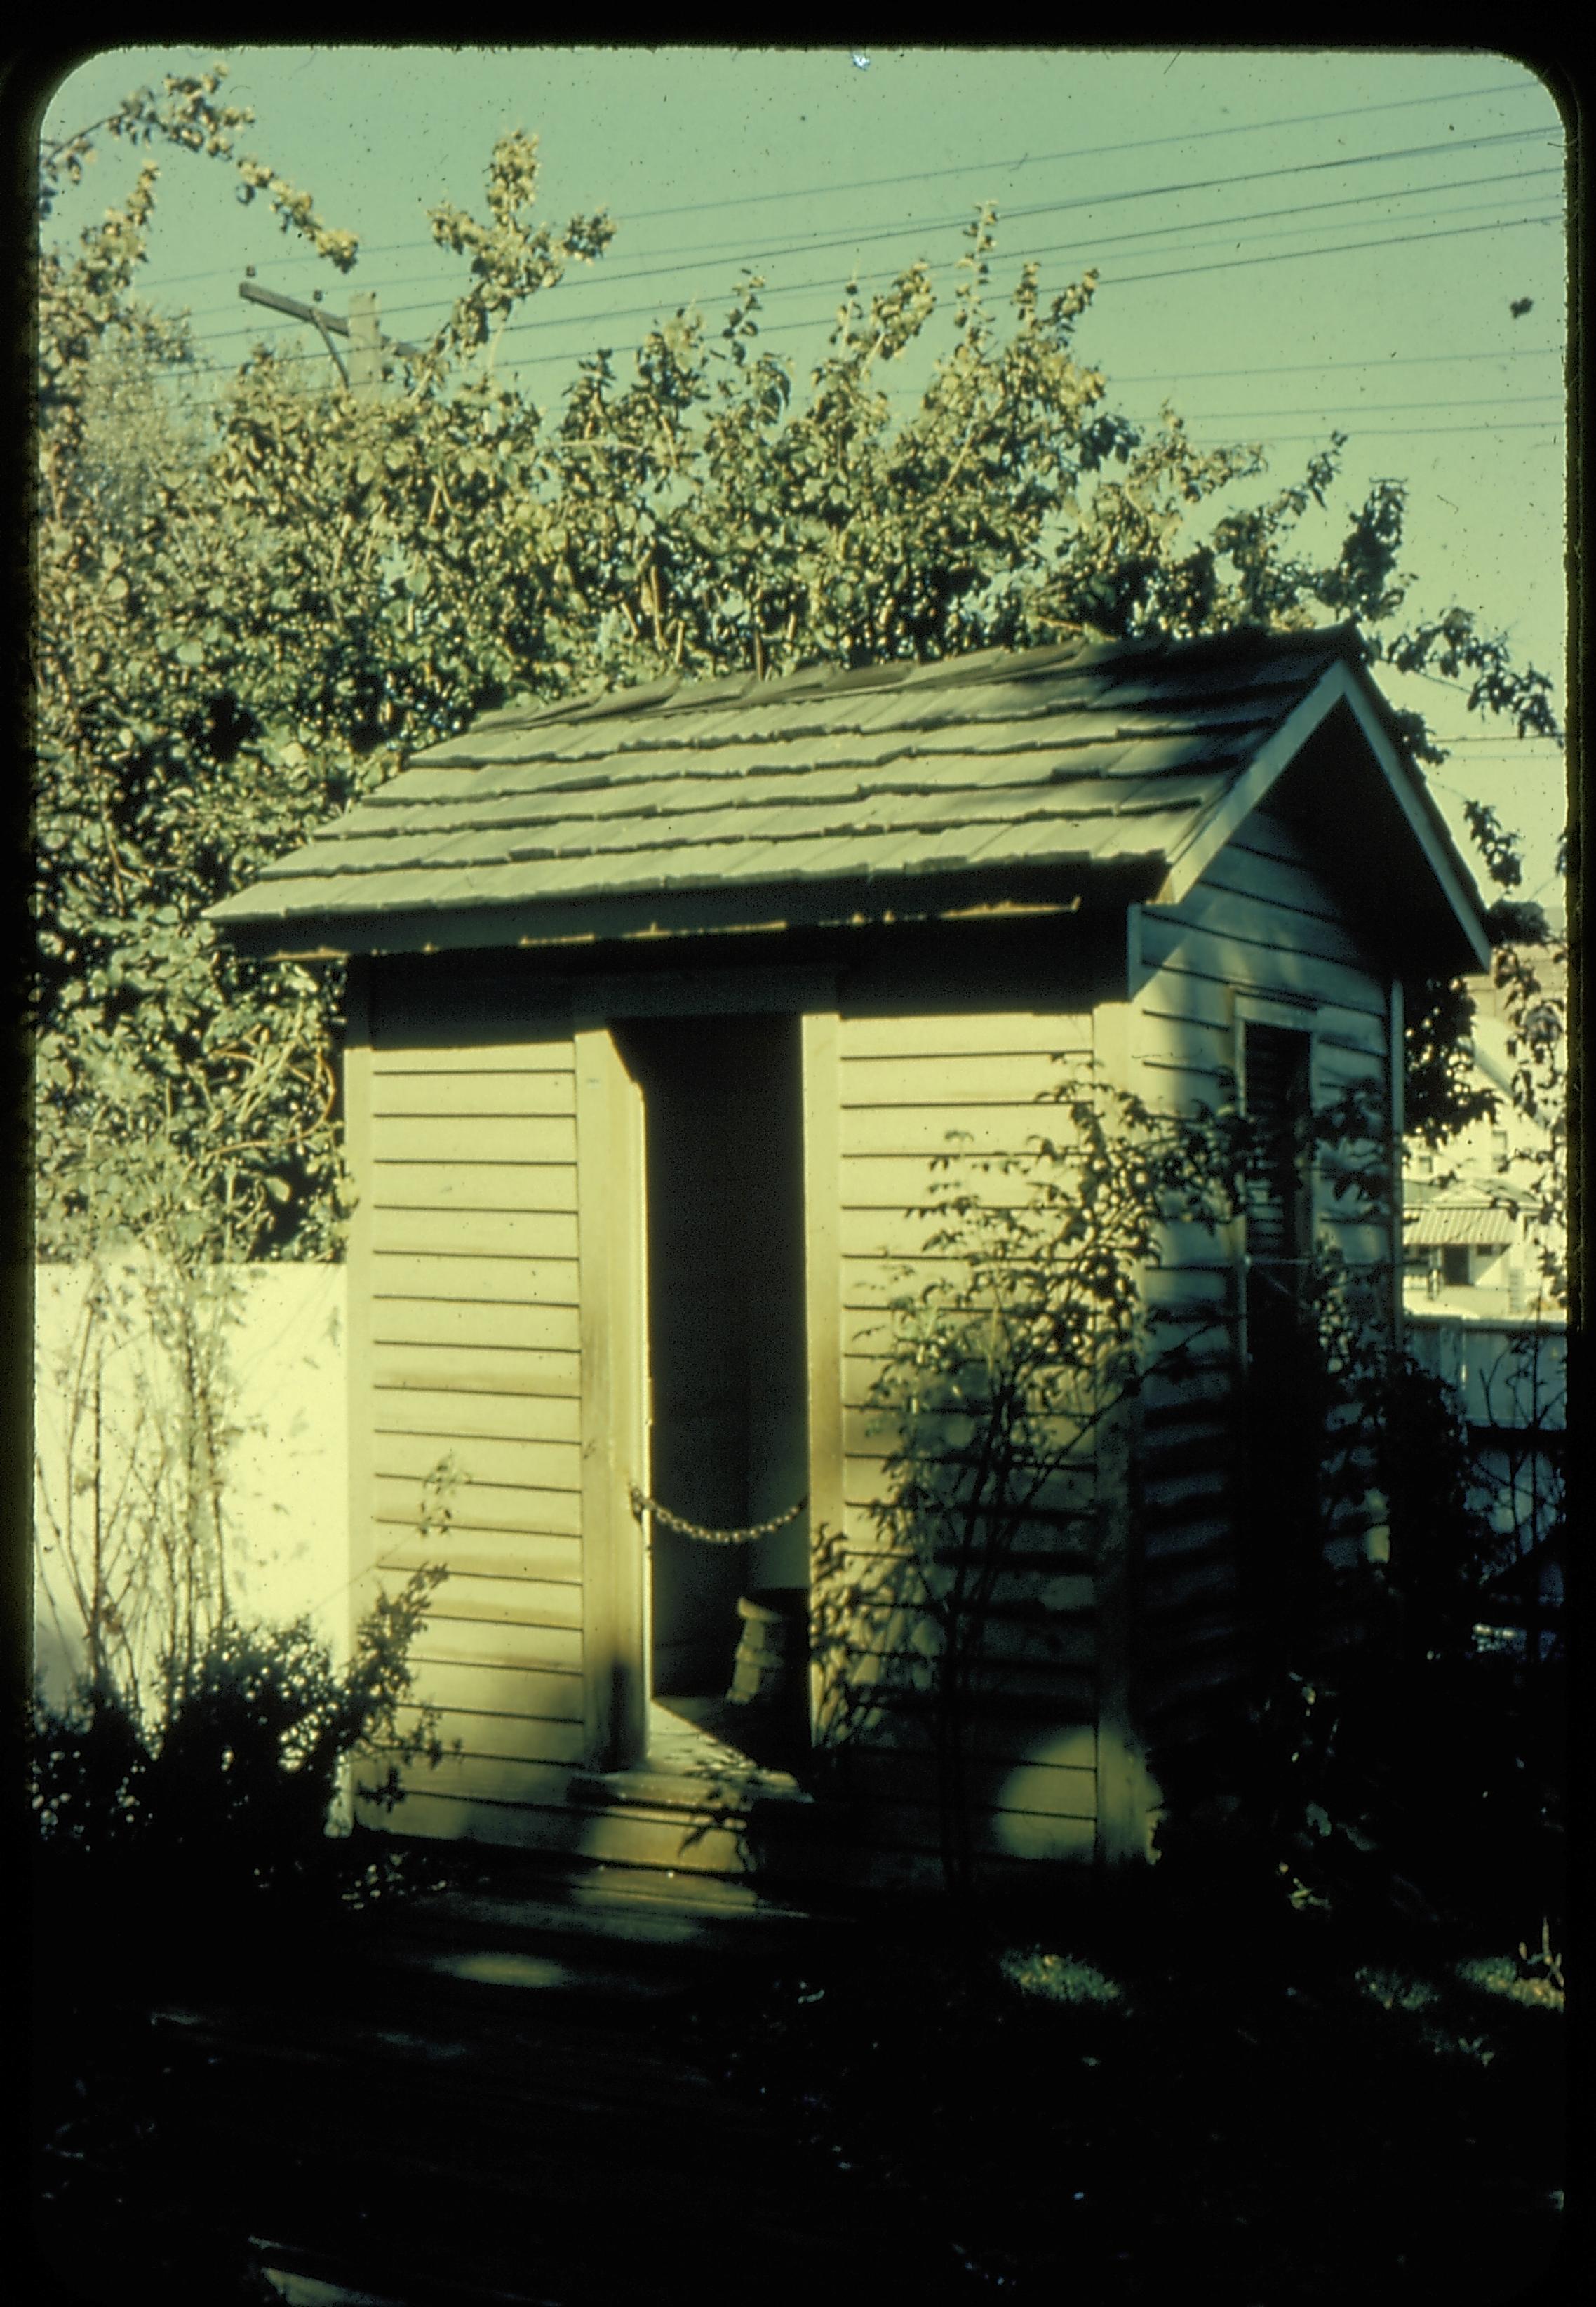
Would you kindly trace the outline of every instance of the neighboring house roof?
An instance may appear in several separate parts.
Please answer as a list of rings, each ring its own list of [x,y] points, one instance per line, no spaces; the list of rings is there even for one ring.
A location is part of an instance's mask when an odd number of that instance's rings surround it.
[[[1369,804],[1381,815],[1357,855],[1369,875],[1404,873],[1414,905],[1456,966],[1488,958],[1473,886],[1362,662],[1354,629],[1300,633],[1239,632],[1194,643],[1076,641],[1025,652],[993,651],[943,661],[622,690],[539,709],[487,713],[211,910],[211,917],[253,949],[308,954],[556,940],[574,937],[932,913],[1041,894],[1068,904],[1110,897],[1175,903],[1338,708],[1362,731]],[[1320,802],[1327,825],[1341,826],[1351,804],[1338,790]]]
[[[1416,1213],[1404,1228],[1404,1237],[1409,1246],[1427,1248],[1462,1244],[1504,1247],[1511,1245],[1518,1234],[1518,1222],[1513,1212],[1487,1205],[1434,1203]]]
[[[1410,1248],[1469,1243],[1483,1246],[1509,1246],[1519,1238],[1522,1220],[1534,1214],[1538,1199],[1529,1188],[1504,1174],[1484,1176],[1466,1173],[1445,1188],[1405,1210],[1403,1239]]]

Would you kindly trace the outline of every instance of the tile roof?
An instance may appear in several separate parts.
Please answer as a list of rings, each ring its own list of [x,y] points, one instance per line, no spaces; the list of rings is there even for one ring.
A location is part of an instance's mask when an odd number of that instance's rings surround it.
[[[927,665],[893,663],[846,673],[821,666],[778,680],[654,684],[535,709],[498,710],[416,757],[414,765],[211,910],[223,927],[275,924],[352,935],[356,921],[549,906],[693,892],[742,893],[1059,866],[1087,877],[1108,866],[1173,860],[1188,847],[1267,741],[1337,662],[1359,664],[1356,634],[1344,627],[1300,634],[1239,633],[1188,643],[1075,641],[1026,652],[993,651]]]

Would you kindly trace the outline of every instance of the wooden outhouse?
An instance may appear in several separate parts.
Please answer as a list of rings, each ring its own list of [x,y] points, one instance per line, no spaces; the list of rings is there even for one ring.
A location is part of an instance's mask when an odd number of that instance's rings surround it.
[[[980,1151],[1023,1150],[1061,1057],[1159,1102],[1214,1102],[1225,1070],[1285,1103],[1371,1084],[1399,1130],[1403,980],[1485,964],[1478,895],[1349,629],[1176,643],[1078,640],[1025,653],[656,687],[482,716],[214,911],[248,953],[349,962],[345,1102],[356,1206],[349,1247],[351,1539],[357,1578],[389,1582],[427,1557],[449,1565],[419,1647],[420,1687],[462,1751],[414,1778],[396,1829],[673,1868],[735,1872],[780,1850],[832,1874],[887,1882],[935,1873],[936,1824],[925,1754],[864,1743],[842,1797],[816,1790],[801,1753],[751,1753],[727,1693],[759,1638],[802,1643],[814,1532],[865,1530],[882,1449],[862,1413],[887,1273],[949,1138]],[[1014,1659],[1011,1702],[984,1728],[974,1799],[991,1864],[1145,1855],[1162,1797],[1157,1758],[1240,1670],[1232,1471],[1204,1438],[1246,1346],[1246,1262],[1303,1247],[1224,1237],[1179,1276],[1215,1306],[1222,1340],[1204,1386],[1146,1404],[1128,1513],[1125,1454],[1104,1454],[1084,1526],[1057,1558],[1051,1646]],[[1400,1264],[1384,1227],[1343,1224],[1347,1256],[1390,1272],[1391,1321],[1400,1320]],[[446,1528],[417,1529],[419,1485],[445,1459],[459,1477]],[[716,1545],[684,1531],[769,1525],[753,1542]],[[1339,1222],[1326,1199],[1274,1228]]]

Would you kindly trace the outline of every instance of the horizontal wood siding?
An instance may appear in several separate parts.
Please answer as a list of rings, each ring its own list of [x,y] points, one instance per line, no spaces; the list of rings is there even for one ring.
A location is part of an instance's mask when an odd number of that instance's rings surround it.
[[[418,1701],[438,1707],[446,1762],[408,1770],[399,1827],[506,1840],[506,1818],[563,1803],[571,1769],[584,1759],[579,1292],[574,1047],[569,1020],[484,973],[419,962],[385,965],[377,976],[365,1124],[367,1364],[357,1384],[369,1475],[367,1550],[372,1577],[392,1589],[418,1564],[441,1561],[448,1569],[414,1649]],[[420,1520],[424,1479],[446,1463],[455,1478],[441,1500],[447,1519]]]
[[[1324,877],[1282,810],[1269,808],[1250,817],[1178,907],[1143,909],[1137,928],[1141,971],[1127,1036],[1130,1085],[1158,1105],[1217,1104],[1234,1079],[1238,992],[1284,1000],[1288,1016],[1314,1034],[1315,1102],[1323,1102],[1363,1080],[1386,1094],[1388,990],[1351,907]],[[1137,1586],[1139,1709],[1153,1745],[1177,1743],[1201,1728],[1213,1700],[1245,1670],[1245,1638],[1236,1548],[1233,1389],[1240,1371],[1231,1340],[1240,1302],[1240,1231],[1225,1241],[1188,1229],[1164,1239],[1165,1265],[1153,1285],[1160,1299],[1209,1308],[1199,1378],[1150,1386],[1141,1406],[1137,1459],[1140,1497]],[[1320,1239],[1336,1239],[1350,1262],[1378,1264],[1390,1256],[1389,1233],[1320,1192],[1315,1203]]]
[[[1039,1014],[1018,1007],[931,1014],[841,1014],[838,1025],[839,1191],[844,1545],[833,1574],[859,1598],[837,1628],[848,1645],[832,1702],[847,1723],[838,1767],[846,1805],[826,1827],[829,1843],[816,1870],[858,1881],[934,1881],[939,1845],[938,1782],[926,1669],[927,1632],[901,1604],[920,1574],[884,1551],[871,1505],[882,1497],[891,1439],[869,1396],[892,1343],[894,1298],[961,1270],[944,1255],[924,1254],[936,1222],[923,1214],[945,1176],[998,1207],[1025,1201],[1024,1180],[978,1171],[974,1161],[1026,1154],[1039,1138],[1060,1135],[1060,1111],[1047,1099],[1090,1050],[1090,1016]],[[990,1624],[967,1771],[974,1840],[985,1863],[1089,1855],[1094,1832],[1094,1626],[1090,1541],[1093,1470],[1085,1461],[1039,1510],[1025,1556],[1016,1559]]]

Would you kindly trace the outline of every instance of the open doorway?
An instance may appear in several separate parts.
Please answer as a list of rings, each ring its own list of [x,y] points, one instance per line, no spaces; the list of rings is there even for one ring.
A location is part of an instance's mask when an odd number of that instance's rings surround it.
[[[675,1517],[711,1530],[742,1529],[785,1514],[809,1488],[800,1019],[794,1016],[665,1019],[619,1027],[616,1043],[643,1096],[646,1148],[649,1494]],[[809,1529],[806,1514],[752,1543],[715,1544],[680,1532],[652,1514],[648,1625],[651,1745],[659,1744],[662,1711],[769,1767],[792,1769],[808,1738],[806,1651]],[[768,1641],[786,1660],[752,1704],[732,1694],[739,1645]]]

